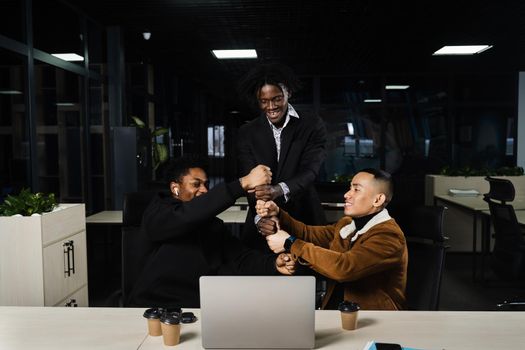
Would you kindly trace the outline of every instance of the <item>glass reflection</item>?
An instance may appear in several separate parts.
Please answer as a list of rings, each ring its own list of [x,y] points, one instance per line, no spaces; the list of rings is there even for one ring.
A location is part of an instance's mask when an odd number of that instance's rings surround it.
[[[29,172],[30,167],[27,114],[26,111],[26,67],[25,58],[16,54],[0,49],[0,171],[0,202],[8,193],[18,193],[23,187],[30,187]]]
[[[72,73],[46,64],[37,62],[35,66],[36,104],[37,147],[39,171],[38,178],[40,191],[55,193],[61,202],[83,202],[82,185],[82,166],[81,145],[82,135],[81,131],[82,109],[80,98],[82,94],[82,78]]]
[[[18,41],[25,41],[24,34],[24,27],[25,23],[22,8],[23,0],[2,0],[0,3],[0,34],[2,35]]]
[[[83,41],[84,39],[82,33],[78,14],[61,2],[56,0],[50,0],[48,1],[33,1],[33,31],[34,47],[51,54],[75,54],[79,56],[83,59],[84,54]],[[70,61],[73,63],[83,65],[83,61]]]

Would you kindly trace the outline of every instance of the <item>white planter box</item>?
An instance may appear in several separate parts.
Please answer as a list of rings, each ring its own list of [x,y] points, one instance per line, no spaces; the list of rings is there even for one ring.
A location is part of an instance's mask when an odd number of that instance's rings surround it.
[[[474,189],[483,194],[489,191],[488,181],[485,180],[485,176],[468,176],[470,177],[458,176],[430,175],[426,175],[425,182],[425,205],[434,205],[434,195],[444,195],[448,194],[448,190],[452,188],[457,189]],[[495,176],[498,178],[508,179],[513,183],[516,192],[516,196],[525,195],[525,176]]]
[[[0,217],[0,305],[37,306],[58,306],[69,302],[69,298],[73,296],[78,306],[88,306],[87,289],[87,266],[85,220],[85,204],[61,204],[58,210],[38,216],[25,217],[21,216]]]

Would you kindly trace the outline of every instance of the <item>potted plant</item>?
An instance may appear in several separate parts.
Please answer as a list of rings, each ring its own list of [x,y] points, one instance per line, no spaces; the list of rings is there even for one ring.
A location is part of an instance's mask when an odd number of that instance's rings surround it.
[[[168,128],[161,127],[153,130],[148,128],[149,134],[151,139],[152,153],[152,161],[153,171],[155,172],[161,164],[165,163],[169,158],[169,153],[168,148],[166,144],[157,142],[157,137],[168,134]],[[135,116],[130,116],[133,120],[135,126],[139,128],[146,129],[146,124],[139,118]]]
[[[86,241],[85,222],[85,204],[63,204],[57,205],[54,194],[32,193],[28,189],[24,189],[17,195],[9,195],[0,206],[0,305],[39,306],[77,305],[88,306]]]
[[[40,214],[51,211],[58,206],[57,205],[55,197],[53,193],[47,195],[42,193],[32,193],[27,189],[22,189],[18,196],[8,195],[3,204],[0,204],[0,216],[11,216],[15,215],[26,216],[30,216],[36,214]]]

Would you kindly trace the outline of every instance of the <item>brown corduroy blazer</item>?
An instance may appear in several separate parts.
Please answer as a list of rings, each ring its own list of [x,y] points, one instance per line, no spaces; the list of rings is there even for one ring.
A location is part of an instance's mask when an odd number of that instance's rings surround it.
[[[317,272],[329,278],[327,294],[323,302],[323,307],[327,304],[337,283],[344,283],[344,299],[356,302],[365,310],[397,310],[402,309],[405,303],[405,291],[407,275],[408,256],[405,238],[401,229],[392,218],[371,227],[354,241],[350,242],[355,232],[343,239],[340,234],[340,229],[352,222],[352,218],[345,216],[333,225],[323,226],[309,226],[293,219],[286,211],[280,210],[279,216],[281,228],[297,238],[291,247],[292,256],[302,264],[307,265]]]

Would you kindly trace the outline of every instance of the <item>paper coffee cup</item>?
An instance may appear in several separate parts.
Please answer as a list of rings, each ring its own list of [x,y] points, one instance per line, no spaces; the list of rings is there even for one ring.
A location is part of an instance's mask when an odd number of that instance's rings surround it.
[[[166,313],[161,316],[160,320],[162,331],[164,345],[169,346],[173,346],[178,344],[180,340],[180,323],[179,314],[171,313]]]
[[[341,312],[341,314],[342,328],[346,330],[355,330],[357,327],[358,311],[355,311],[351,312]]]
[[[348,301],[344,301],[340,303],[338,308],[341,312],[341,316],[342,328],[346,330],[355,330],[357,327],[358,316],[358,312],[360,308],[358,304],[353,302]]]
[[[163,309],[159,308],[150,308],[145,311],[143,315],[147,320],[148,322],[148,334],[151,336],[160,336],[162,333],[161,329],[160,318],[163,312]]]

